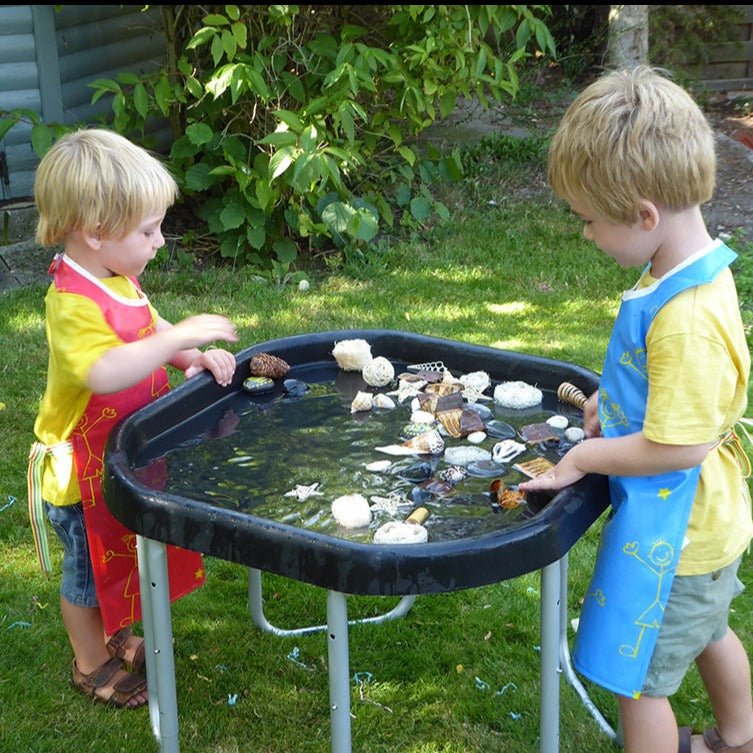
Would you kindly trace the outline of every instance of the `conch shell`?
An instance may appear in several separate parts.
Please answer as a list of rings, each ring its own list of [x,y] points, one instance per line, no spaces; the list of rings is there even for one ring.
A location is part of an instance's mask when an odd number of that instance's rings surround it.
[[[351,413],[353,413],[372,410],[373,397],[372,394],[364,391],[358,391],[351,405]]]
[[[413,437],[401,444],[395,444],[376,448],[377,451],[392,455],[418,455],[422,454],[439,455],[444,451],[445,443],[438,431],[434,430],[430,430]]]

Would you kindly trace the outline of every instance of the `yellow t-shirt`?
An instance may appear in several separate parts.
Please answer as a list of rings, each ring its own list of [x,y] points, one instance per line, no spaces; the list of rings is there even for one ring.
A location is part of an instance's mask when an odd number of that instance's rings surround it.
[[[712,442],[723,436],[743,414],[746,408],[750,358],[740,314],[736,290],[731,271],[727,268],[710,283],[692,288],[675,296],[658,312],[647,334],[649,389],[643,433],[648,439],[662,444],[691,445]],[[723,444],[710,452],[704,461],[686,535],[686,542],[677,570],[679,576],[709,573],[733,562],[745,549],[753,536],[753,525],[748,488],[731,445]],[[653,284],[656,280],[646,273],[640,283],[641,287]]]
[[[124,344],[106,321],[99,306],[89,298],[79,294],[60,292],[52,284],[46,295],[46,332],[49,351],[46,387],[35,422],[34,431],[37,439],[48,447],[42,479],[42,498],[54,505],[76,504],[81,498],[72,459],[71,448],[67,441],[85,409],[91,396],[86,382],[91,366],[111,348]],[[121,276],[98,279],[117,297],[133,300],[143,297],[128,278]],[[153,321],[157,320],[157,313],[150,304]]]

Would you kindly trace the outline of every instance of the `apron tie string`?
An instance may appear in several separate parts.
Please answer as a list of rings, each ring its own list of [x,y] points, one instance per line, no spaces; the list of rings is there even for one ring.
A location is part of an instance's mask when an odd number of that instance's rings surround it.
[[[42,497],[42,477],[44,466],[44,461],[48,451],[47,446],[37,441],[32,444],[29,457],[27,480],[29,517],[33,534],[38,561],[43,572],[50,573],[52,569],[47,534],[45,526],[45,520],[44,503]]]

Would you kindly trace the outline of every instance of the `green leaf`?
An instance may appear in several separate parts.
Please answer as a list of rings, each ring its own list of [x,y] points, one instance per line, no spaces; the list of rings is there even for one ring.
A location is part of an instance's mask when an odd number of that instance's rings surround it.
[[[356,213],[352,207],[340,201],[336,201],[329,204],[322,213],[322,218],[327,225],[332,231],[340,233],[346,233],[349,223]]]
[[[220,220],[225,229],[235,229],[241,226],[245,221],[245,213],[243,208],[233,201],[225,205],[225,206],[220,214]]]
[[[240,49],[245,49],[247,44],[247,28],[245,24],[241,23],[234,23],[232,26],[232,33],[237,45]]]
[[[249,243],[254,249],[260,250],[263,248],[266,242],[266,232],[264,227],[262,224],[261,226],[251,227],[247,230],[246,236]]]
[[[298,255],[296,243],[289,239],[284,238],[273,242],[273,248],[281,264],[288,265],[294,262]]]
[[[228,60],[233,60],[237,50],[237,43],[231,31],[223,29],[221,36],[222,45]]]
[[[155,101],[163,116],[167,116],[169,111],[169,105],[172,95],[172,90],[168,77],[163,75],[160,78],[154,88],[154,93]]]
[[[261,209],[265,211],[275,199],[276,193],[267,181],[259,178],[255,183],[255,193]]]
[[[194,98],[198,100],[202,98],[204,94],[204,89],[201,83],[193,76],[189,76],[186,80],[186,87],[190,93]]]
[[[289,128],[299,134],[303,129],[303,124],[295,113],[290,111],[281,109],[282,110],[275,110],[273,114],[289,127]]]
[[[410,210],[411,214],[417,221],[421,223],[426,221],[430,215],[431,209],[431,204],[425,197],[414,197],[410,203]]]
[[[15,119],[0,119],[0,140],[2,140],[10,130],[14,126],[19,122]]]
[[[186,186],[191,190],[200,191],[209,188],[217,182],[217,179],[210,175],[211,167],[204,163],[198,163],[188,168],[185,173]]]
[[[399,146],[398,151],[403,157],[409,165],[413,166],[416,160],[416,156],[413,150],[407,146]]]
[[[338,45],[334,37],[328,34],[322,34],[310,41],[307,46],[315,54],[325,58],[332,59],[336,58]]]
[[[209,26],[225,26],[229,24],[229,20],[224,16],[220,14],[207,14],[203,19],[203,23]]]
[[[43,156],[52,145],[53,139],[53,132],[49,127],[43,124],[34,124],[31,130],[31,144],[33,149],[38,156]]]
[[[214,132],[210,126],[204,123],[194,123],[186,127],[185,132],[191,142],[198,146],[205,144],[212,140]]]
[[[214,39],[217,33],[215,29],[207,27],[200,28],[186,46],[186,49],[192,49],[205,44]]]
[[[149,105],[149,98],[145,88],[142,83],[138,83],[134,89],[133,96],[134,107],[142,119],[146,119]]]
[[[290,147],[285,147],[274,154],[271,159],[269,167],[271,179],[275,179],[284,173],[290,166],[293,162],[293,149]]]
[[[277,147],[277,148],[296,145],[298,141],[297,135],[288,131],[276,131],[259,140],[258,144],[268,144]]]
[[[456,105],[457,93],[454,89],[443,92],[439,101],[440,114],[442,118],[448,117],[454,110]]]

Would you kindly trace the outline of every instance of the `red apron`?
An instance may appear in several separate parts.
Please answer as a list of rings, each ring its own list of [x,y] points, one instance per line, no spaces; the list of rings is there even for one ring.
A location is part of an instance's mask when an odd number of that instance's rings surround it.
[[[167,372],[162,366],[139,383],[119,392],[103,395],[92,395],[70,438],[84,512],[91,559],[97,595],[106,631],[109,635],[141,618],[141,608],[136,546],[136,536],[113,517],[103,500],[101,484],[104,452],[108,437],[117,423],[135,411],[169,391]],[[127,302],[115,297],[103,286],[83,275],[60,257],[53,265],[54,283],[59,291],[87,296],[99,306],[107,322],[122,340],[127,343],[150,336],[156,328],[146,298]],[[170,597],[172,601],[194,590],[205,581],[202,554],[167,545]],[[131,282],[140,290],[134,277]]]

